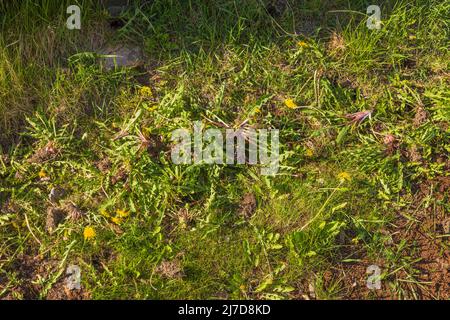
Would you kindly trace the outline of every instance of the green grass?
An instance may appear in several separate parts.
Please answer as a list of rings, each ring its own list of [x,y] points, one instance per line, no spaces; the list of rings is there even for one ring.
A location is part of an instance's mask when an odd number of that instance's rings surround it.
[[[145,6],[134,7],[124,14],[125,26],[115,32],[108,27],[108,16],[101,8],[79,1],[83,16],[81,31],[65,29],[66,3],[51,1],[26,1],[1,4],[0,66],[0,298],[52,298],[60,292],[68,265],[79,265],[84,297],[99,299],[244,299],[449,298],[448,278],[424,280],[425,273],[444,274],[442,270],[429,263],[424,270],[423,260],[448,259],[448,230],[442,230],[450,209],[448,186],[450,164],[449,1],[388,1],[382,8],[383,29],[377,31],[366,28],[367,1],[289,1],[283,13],[272,15],[268,1],[194,1],[156,0]],[[247,120],[250,127],[280,129],[281,168],[275,177],[262,176],[257,165],[174,165],[170,158],[170,132],[206,118],[219,119],[233,127]],[[96,62],[95,47],[102,41],[113,43],[128,42],[142,46],[147,58],[142,67],[104,71]],[[69,212],[72,205],[85,214],[78,220],[65,219],[52,233],[46,230],[47,208],[57,207]],[[365,285],[367,266],[380,265],[383,277],[382,291],[369,291]],[[351,124],[345,115],[372,109],[372,115],[359,124]],[[54,187],[63,187],[66,194],[54,205],[47,198]],[[256,199],[248,217],[242,214],[246,194]],[[428,249],[416,228],[433,244],[433,256],[424,256]],[[89,226],[95,229],[96,238],[85,240],[82,231]],[[131,212],[128,217],[114,222],[117,209]],[[283,102],[292,98],[300,108],[290,110]]]

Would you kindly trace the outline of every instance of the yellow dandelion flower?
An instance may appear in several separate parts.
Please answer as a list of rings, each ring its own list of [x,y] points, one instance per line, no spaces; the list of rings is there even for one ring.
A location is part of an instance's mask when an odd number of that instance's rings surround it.
[[[144,105],[146,109],[150,112],[155,111],[158,107],[158,105],[153,105],[155,106],[149,107],[149,106],[145,104],[146,105]]]
[[[38,175],[40,178],[44,178],[47,177],[47,174],[44,169],[41,169],[38,174]]]
[[[415,40],[417,37],[414,35],[409,35],[409,40]]]
[[[101,209],[100,210],[100,214],[105,217],[108,218],[110,218],[110,214],[106,211],[107,210],[103,208]]]
[[[117,217],[118,216],[121,218],[125,218],[129,216],[130,212],[125,210],[117,209],[119,210],[116,210]]]
[[[256,114],[261,112],[260,108],[256,107],[254,110],[255,115]]]
[[[308,44],[304,41],[298,41],[297,44],[299,47],[304,48],[308,47]]]
[[[286,99],[284,102],[287,107],[291,109],[293,109],[297,108],[297,104],[291,99]]]
[[[111,220],[112,222],[118,225],[122,223],[122,218],[115,216],[117,217],[112,217]]]
[[[140,94],[143,96],[151,97],[153,94],[152,90],[151,88],[147,86],[144,86],[140,88]]]
[[[308,147],[305,151],[306,156],[308,157],[312,157],[314,154],[313,150],[309,148]]]
[[[337,176],[341,182],[350,181],[351,181],[351,175],[347,172],[344,171],[344,172],[339,173]]]
[[[89,226],[87,228],[86,226],[83,233],[85,241],[86,240],[89,240],[95,238],[96,234],[96,233],[93,227]]]

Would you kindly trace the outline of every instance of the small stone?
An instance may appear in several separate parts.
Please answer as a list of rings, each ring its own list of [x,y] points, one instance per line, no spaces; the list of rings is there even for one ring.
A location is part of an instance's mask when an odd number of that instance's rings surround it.
[[[120,16],[128,7],[130,3],[126,0],[103,0],[103,4],[110,15],[114,17]]]
[[[141,48],[137,46],[129,45],[118,45],[114,46],[108,47],[99,50],[98,54],[100,55],[100,62],[107,72],[116,68],[127,67],[136,67],[142,65],[144,62],[144,56]]]
[[[65,191],[62,187],[57,186],[57,187],[52,188],[49,194],[49,200],[53,203],[55,203],[59,201],[64,196],[66,192]]]

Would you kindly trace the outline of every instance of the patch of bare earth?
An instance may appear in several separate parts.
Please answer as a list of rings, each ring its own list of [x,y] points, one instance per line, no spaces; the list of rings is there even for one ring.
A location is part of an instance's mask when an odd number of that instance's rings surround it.
[[[244,219],[248,219],[252,217],[256,209],[257,205],[256,197],[252,193],[248,193],[246,194],[245,194],[239,206],[239,213]]]
[[[74,289],[69,289],[66,285],[64,281],[58,281],[48,292],[46,298],[48,300],[86,300],[90,299],[90,295],[87,291],[82,288],[80,290]]]
[[[403,264],[395,263],[390,265],[383,255],[371,259],[361,246],[351,242],[352,235],[343,233],[340,237],[341,248],[332,268],[323,275],[323,288],[331,288],[335,283],[339,283],[340,290],[337,295],[342,299],[422,299],[431,300],[435,299],[444,300],[450,299],[450,254],[448,238],[450,231],[450,217],[448,211],[438,203],[448,201],[450,186],[450,177],[441,176],[423,183],[419,187],[412,206],[399,212],[396,219],[382,233],[386,235],[389,240],[384,244],[394,251],[398,251],[402,242],[407,242],[401,251],[402,258],[412,263],[407,267]],[[367,285],[368,277],[373,273],[369,273],[367,268],[372,265],[379,266],[382,274],[388,274],[387,278],[382,280],[380,289],[369,289]],[[424,204],[431,197],[437,200],[435,205],[429,205]],[[308,291],[306,284],[304,292]]]
[[[337,256],[337,263],[333,263],[333,267],[323,274],[323,284],[324,288],[329,288],[334,284],[338,282],[340,289],[337,294],[339,298],[352,300],[371,299],[394,299],[388,287],[387,283],[382,281],[380,289],[369,289],[368,284],[369,277],[373,275],[372,271],[368,272],[369,266],[379,266],[381,274],[384,270],[384,262],[382,257],[376,258],[370,258],[364,248],[360,245],[352,242],[353,235],[349,232],[343,232],[339,235],[341,246]]]
[[[19,299],[32,300],[42,298],[43,286],[36,280],[43,279],[49,279],[58,272],[59,262],[55,260],[45,259],[41,255],[32,256],[34,255],[20,254],[12,264],[5,268],[6,272],[15,274],[18,281],[7,290],[5,295],[0,298],[4,300],[14,300]],[[87,291],[82,288],[79,290],[70,290],[66,285],[66,279],[64,273],[51,287],[43,298],[51,300],[57,299],[70,300],[74,300],[89,299],[90,295]],[[0,287],[5,287],[8,285],[6,277],[0,280]]]
[[[414,289],[418,294],[420,299],[450,299],[450,254],[448,238],[449,232],[448,227],[449,215],[445,208],[438,204],[434,206],[426,206],[425,201],[431,194],[438,202],[448,199],[450,187],[450,177],[438,177],[433,180],[428,181],[420,185],[419,195],[417,198],[417,204],[414,209],[417,213],[413,216],[418,222],[414,224],[402,233],[394,234],[394,241],[398,242],[403,239],[413,244],[415,250],[411,254],[414,259],[420,259],[414,266],[417,271],[417,281],[422,285],[416,285]],[[401,218],[398,223],[400,228],[410,225],[406,218]]]
[[[342,257],[354,259],[358,262],[339,264],[329,278],[333,280],[340,279],[343,288],[342,297],[348,299],[434,299],[445,300],[450,299],[450,254],[448,238],[450,230],[450,218],[444,207],[437,205],[426,206],[425,202],[431,194],[439,201],[443,201],[448,198],[448,190],[450,190],[450,177],[438,177],[421,185],[416,195],[415,204],[405,212],[399,212],[398,217],[385,232],[392,237],[392,243],[387,244],[396,251],[402,242],[406,241],[406,245],[402,251],[402,257],[413,262],[408,269],[402,268],[395,270],[399,265],[388,267],[382,256],[379,261],[370,261],[364,253],[358,253],[358,246],[347,247],[349,254],[344,253]],[[368,278],[367,267],[373,264],[380,267],[383,272],[391,273],[387,279],[382,280],[381,289],[377,290],[369,289],[366,284]],[[394,281],[397,287],[393,286]],[[401,292],[399,296],[399,287]]]
[[[59,151],[56,145],[53,141],[49,141],[45,146],[37,150],[28,160],[28,162],[33,163],[42,163],[53,159],[58,155]]]
[[[162,277],[168,279],[180,279],[182,278],[184,274],[181,262],[177,257],[176,259],[172,260],[165,260],[161,262],[155,270],[157,274],[158,274]]]

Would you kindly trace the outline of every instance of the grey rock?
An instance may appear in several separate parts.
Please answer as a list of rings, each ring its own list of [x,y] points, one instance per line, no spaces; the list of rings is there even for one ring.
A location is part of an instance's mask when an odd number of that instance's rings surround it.
[[[59,186],[52,188],[49,194],[49,200],[53,203],[55,203],[65,196],[66,192],[62,187],[57,187]]]
[[[126,0],[103,0],[102,2],[104,7],[105,7],[111,16],[115,17],[119,16],[127,9],[130,4],[130,1]]]
[[[140,47],[131,45],[117,45],[115,46],[107,47],[99,50],[98,54],[100,58],[100,62],[103,67],[108,71],[112,70],[116,68],[127,67],[134,67],[144,64],[144,55],[142,50]]]

